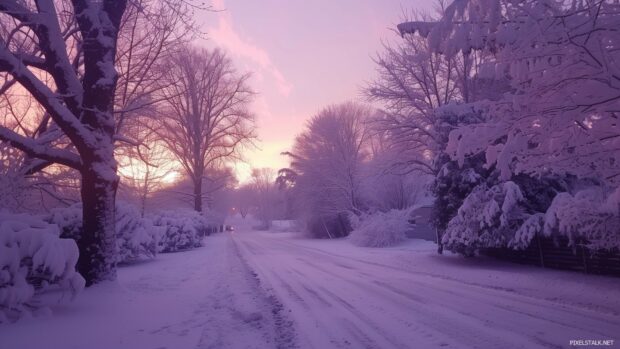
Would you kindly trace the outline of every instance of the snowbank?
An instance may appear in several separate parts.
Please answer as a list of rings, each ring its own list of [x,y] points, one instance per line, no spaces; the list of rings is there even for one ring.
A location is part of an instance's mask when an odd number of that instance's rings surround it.
[[[24,214],[11,214],[4,212],[0,214],[0,323],[14,320],[42,307],[37,296],[44,290],[53,288],[70,293],[73,297],[84,288],[85,281],[75,269],[79,254],[75,240],[59,238],[60,232],[58,226],[46,222],[39,218]]]
[[[412,228],[408,221],[409,217],[409,210],[393,210],[386,212],[378,212],[361,218],[359,222],[355,222],[354,229],[348,237],[354,245],[369,247],[383,247],[392,246],[401,243],[407,239],[406,232]]]

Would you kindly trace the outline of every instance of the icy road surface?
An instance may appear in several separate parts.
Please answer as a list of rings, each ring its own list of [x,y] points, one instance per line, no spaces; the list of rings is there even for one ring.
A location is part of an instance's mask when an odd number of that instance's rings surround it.
[[[156,260],[120,268],[118,281],[85,290],[76,301],[56,300],[51,294],[53,315],[25,319],[15,324],[0,327],[0,349],[40,348],[145,349],[225,348],[568,348],[570,339],[614,339],[616,348],[620,346],[620,279],[518,266],[481,258],[467,259],[456,256],[437,256],[432,243],[413,239],[401,247],[374,249],[352,246],[348,241],[310,240],[287,233],[245,231],[213,235],[205,239],[205,247],[185,252],[159,255]]]

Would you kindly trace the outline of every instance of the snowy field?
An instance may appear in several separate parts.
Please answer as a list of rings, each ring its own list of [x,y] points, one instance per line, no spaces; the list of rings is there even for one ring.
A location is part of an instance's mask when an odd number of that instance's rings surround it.
[[[432,243],[414,239],[399,247],[376,249],[355,247],[346,240],[308,240],[291,233],[256,232],[241,229],[206,238],[204,247],[183,253],[161,254],[155,260],[120,268],[117,283],[97,285],[84,291],[76,301],[55,300],[51,316],[42,315],[0,327],[0,349],[46,348],[137,349],[230,348],[567,348],[571,339],[620,339],[620,280],[520,266],[480,258],[465,260],[457,256],[438,256]]]

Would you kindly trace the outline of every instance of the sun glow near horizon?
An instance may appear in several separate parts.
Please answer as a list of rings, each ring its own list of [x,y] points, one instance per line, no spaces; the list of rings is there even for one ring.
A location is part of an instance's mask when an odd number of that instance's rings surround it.
[[[281,153],[289,150],[290,146],[287,142],[284,141],[280,142],[271,142],[259,143],[259,147],[252,149],[248,149],[244,151],[242,157],[245,161],[238,161],[226,164],[226,166],[231,168],[240,185],[247,183],[251,180],[252,170],[258,168],[270,168],[277,171],[288,166],[288,159]],[[148,175],[151,180],[160,182],[165,186],[173,185],[181,181],[185,176],[182,165],[175,159],[168,160],[163,167],[148,166],[141,160],[137,158],[130,158],[126,156],[119,156],[119,163],[118,172],[121,177],[126,178],[137,183],[143,183]]]

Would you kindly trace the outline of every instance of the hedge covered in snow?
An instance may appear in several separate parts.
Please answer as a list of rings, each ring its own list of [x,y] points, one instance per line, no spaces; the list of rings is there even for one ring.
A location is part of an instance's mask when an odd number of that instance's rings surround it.
[[[574,196],[568,193],[560,193],[555,198],[544,216],[543,224],[540,229],[546,237],[556,234],[568,237],[569,243],[573,244],[581,239],[587,242],[587,247],[593,250],[609,250],[620,249],[620,187],[609,196],[600,188],[591,188],[577,192]]]
[[[193,248],[201,246],[203,237],[209,234],[209,224],[207,218],[194,211],[186,210],[163,212],[152,217],[154,226],[162,228],[161,236],[159,242],[159,252],[174,252]]]
[[[23,214],[11,214],[4,212],[0,212],[0,323],[14,320],[21,316],[40,307],[36,296],[46,289],[53,288],[70,293],[73,297],[83,289],[85,282],[81,275],[75,269],[79,254],[75,240],[59,238],[60,230],[56,225],[50,224],[34,216]]]
[[[508,181],[489,187],[485,184],[476,187],[467,197],[459,209],[457,215],[450,221],[442,239],[443,244],[450,250],[471,256],[480,248],[508,247],[516,249],[526,249],[537,234],[546,237],[562,236],[567,237],[570,245],[585,243],[590,250],[620,250],[620,188],[609,195],[603,187],[595,186],[580,190],[573,194],[566,192],[558,193],[544,212],[527,212],[525,199],[520,187],[513,182]]]
[[[401,243],[407,239],[406,232],[412,228],[408,221],[409,217],[409,210],[392,210],[387,212],[379,212],[361,217],[358,222],[354,222],[354,230],[350,233],[349,238],[351,242],[359,246],[370,247],[383,247],[392,246]]]
[[[161,233],[161,229],[154,226],[150,220],[142,217],[136,208],[130,205],[121,202],[117,202],[116,209],[116,251],[117,263],[123,263],[128,262],[142,258],[154,258],[157,252],[159,236]],[[57,224],[61,230],[61,236],[78,240],[81,233],[82,219],[82,212],[81,203],[64,208],[59,208],[53,209],[47,220],[51,223]]]

